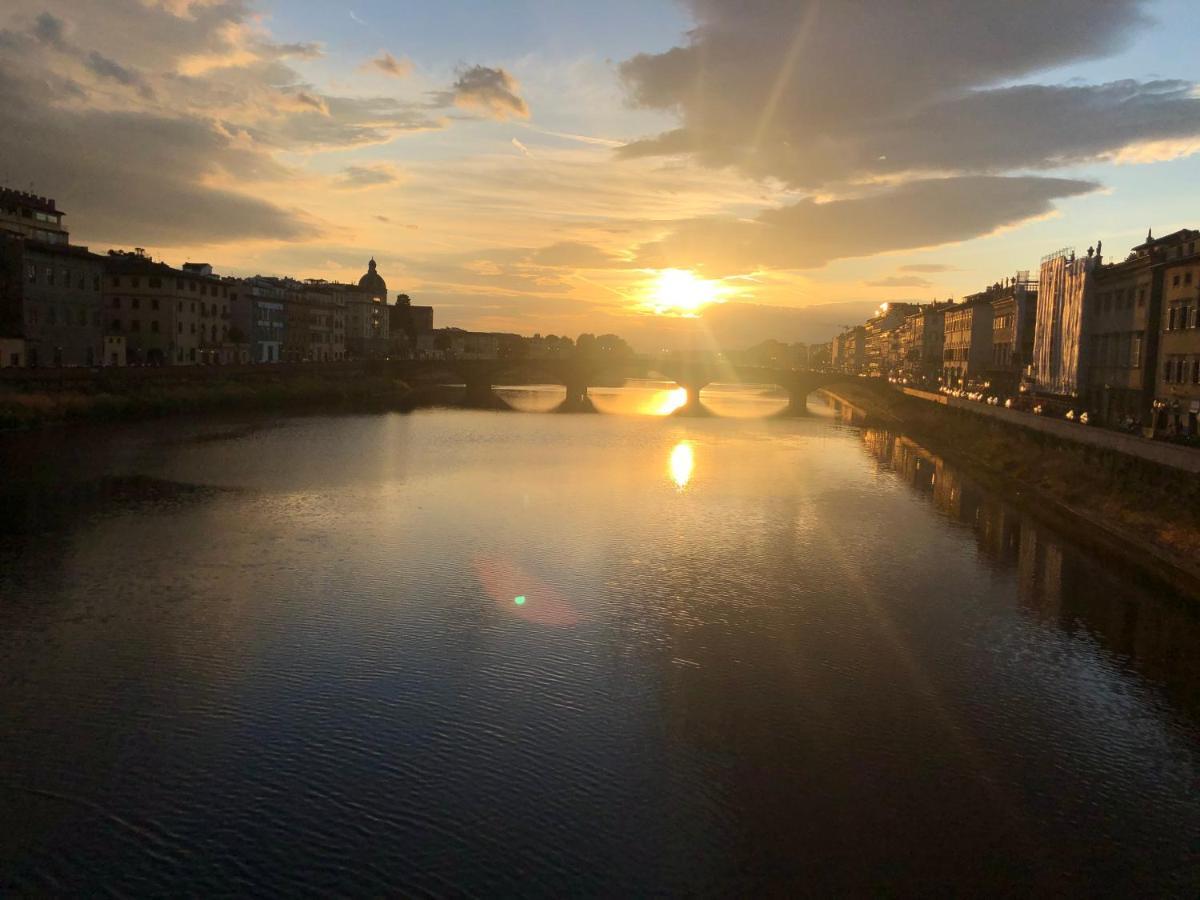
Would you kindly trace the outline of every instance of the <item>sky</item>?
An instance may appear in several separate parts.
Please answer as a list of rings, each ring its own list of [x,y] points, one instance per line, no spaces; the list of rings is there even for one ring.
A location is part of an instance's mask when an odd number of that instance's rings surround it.
[[[373,255],[391,290],[435,307],[437,325],[534,334],[618,333],[645,351],[702,340],[737,348],[762,340],[822,341],[887,301],[957,298],[1037,264],[1047,252],[1103,242],[1106,257],[1121,258],[1152,228],[1157,235],[1200,223],[1200,76],[1192,0],[928,0],[922,3],[818,0],[612,0],[600,5],[544,0],[414,2],[388,0],[7,0],[0,16],[0,183],[57,198],[74,241],[96,249],[140,247],[170,263],[208,261],[223,275],[271,274],[356,281]]]

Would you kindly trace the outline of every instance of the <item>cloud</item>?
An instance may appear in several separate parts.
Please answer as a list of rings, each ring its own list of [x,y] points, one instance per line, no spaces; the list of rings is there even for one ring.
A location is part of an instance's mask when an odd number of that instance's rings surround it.
[[[386,51],[381,51],[380,55],[370,60],[368,64],[386,75],[397,78],[406,78],[413,72],[413,63],[407,59],[398,59]]]
[[[349,189],[358,189],[376,187],[398,183],[401,179],[401,173],[395,167],[385,163],[364,166],[355,165],[344,168],[335,184],[338,188]]]
[[[581,269],[604,269],[628,267],[627,263],[619,258],[592,245],[573,241],[563,241],[541,248],[529,255],[529,262],[535,265],[547,267]]]
[[[630,58],[619,69],[633,104],[677,114],[680,127],[622,147],[622,157],[687,154],[709,166],[731,166],[755,177],[773,176],[793,186],[813,190],[855,182],[955,174],[991,174],[1113,157],[1131,145],[1200,136],[1200,100],[1190,83],[1174,80],[1058,85],[1019,82],[1037,72],[1074,61],[1105,56],[1125,44],[1147,20],[1145,0],[1063,0],[1006,4],[983,0],[933,0],[928,4],[880,3],[867,10],[859,4],[797,0],[685,0],[697,23],[683,46]]]
[[[42,43],[60,50],[67,50],[65,35],[66,30],[64,21],[48,12],[42,12],[36,19],[31,31],[34,37]]]
[[[511,118],[527,119],[531,115],[528,106],[519,93],[519,84],[513,76],[503,69],[478,65],[459,71],[457,79],[449,91],[439,94],[439,105],[453,105],[461,108],[479,111],[488,117],[500,120]]]
[[[533,159],[534,157],[533,153],[529,150],[527,146],[518,139],[514,137],[511,140],[512,145],[523,155],[528,158]]]
[[[799,269],[819,267],[832,260],[941,245],[990,234],[999,228],[1051,213],[1054,200],[1082,195],[1098,188],[1095,183],[1077,180],[1036,177],[965,176],[912,182],[859,197],[818,203],[809,198],[785,207],[765,210],[752,220],[722,216],[704,217],[673,224],[665,238],[639,246],[635,262],[639,267],[699,269],[710,275],[742,273],[766,268]]]
[[[264,239],[292,241],[315,238],[322,229],[308,214],[225,187],[225,183],[287,179],[290,172],[244,136],[206,120],[138,111],[45,103],[45,82],[27,83],[0,63],[0,121],[21,122],[21,129],[0,129],[0,158],[20,168],[23,177],[57,198],[70,214],[75,235],[106,243],[161,247]],[[86,149],[80,149],[81,136],[86,136]]]
[[[876,280],[865,282],[868,287],[882,287],[886,288],[905,287],[930,287],[935,283],[928,279],[914,275],[906,276],[891,276]]]
[[[146,83],[142,75],[134,70],[127,68],[108,58],[96,51],[91,51],[87,56],[84,63],[87,68],[99,77],[112,80],[124,86],[140,88],[147,96],[152,95],[152,89]]]
[[[953,267],[946,264],[930,263],[924,263],[922,264],[908,264],[900,266],[900,270],[905,272],[928,273],[938,273],[952,271]]]

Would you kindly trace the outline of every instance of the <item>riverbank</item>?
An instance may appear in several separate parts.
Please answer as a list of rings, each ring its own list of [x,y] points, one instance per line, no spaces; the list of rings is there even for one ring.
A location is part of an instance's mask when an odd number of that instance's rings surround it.
[[[985,485],[1042,516],[1080,540],[1111,554],[1190,594],[1200,594],[1200,479],[1170,468],[1004,424],[903,395],[881,382],[839,385],[826,393],[864,411],[870,424],[904,431]]]
[[[23,429],[72,422],[129,421],[203,412],[228,411],[382,411],[410,408],[412,391],[406,383],[386,374],[363,371],[333,373],[313,370],[304,372],[255,373],[252,377],[242,373],[205,372],[203,378],[131,378],[97,379],[59,385],[0,383],[0,430]]]

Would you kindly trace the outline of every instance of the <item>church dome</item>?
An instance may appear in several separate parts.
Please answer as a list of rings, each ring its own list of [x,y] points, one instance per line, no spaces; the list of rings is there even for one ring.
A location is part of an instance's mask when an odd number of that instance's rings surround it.
[[[359,279],[358,286],[360,290],[386,302],[387,298],[387,286],[385,280],[378,274],[376,261],[371,257],[369,264],[368,272]]]

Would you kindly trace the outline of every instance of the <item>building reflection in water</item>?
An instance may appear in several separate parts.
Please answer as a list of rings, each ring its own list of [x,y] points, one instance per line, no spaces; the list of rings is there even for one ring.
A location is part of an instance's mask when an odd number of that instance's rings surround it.
[[[1073,546],[1030,515],[984,490],[938,456],[903,435],[867,427],[861,434],[865,447],[871,455],[920,494],[927,496],[944,517],[972,528],[981,559],[998,571],[1016,571],[1016,602],[1036,619],[1072,634],[1084,631],[1112,653],[1127,660],[1147,679],[1163,685],[1172,701],[1181,705],[1192,719],[1200,720],[1200,660],[1189,650],[1200,642],[1200,622],[1186,598],[1140,580],[1132,572],[1116,570]]]

